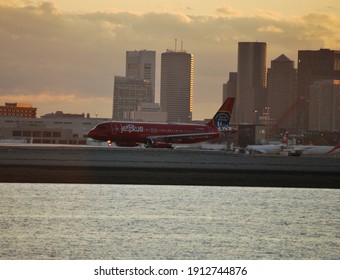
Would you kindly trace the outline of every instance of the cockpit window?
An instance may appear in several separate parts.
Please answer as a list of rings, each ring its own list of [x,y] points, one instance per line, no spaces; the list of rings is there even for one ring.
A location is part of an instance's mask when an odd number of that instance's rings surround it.
[[[95,128],[95,129],[104,130],[105,128],[105,124],[98,124]]]

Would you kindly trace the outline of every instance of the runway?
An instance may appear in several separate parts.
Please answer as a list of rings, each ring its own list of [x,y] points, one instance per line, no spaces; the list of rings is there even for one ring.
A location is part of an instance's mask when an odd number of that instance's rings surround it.
[[[330,157],[298,157],[276,156],[257,156],[233,154],[225,151],[189,150],[181,149],[177,150],[161,149],[123,148],[58,145],[0,145],[0,182],[60,183],[123,184],[189,185],[245,186],[303,187],[340,188],[340,158]]]

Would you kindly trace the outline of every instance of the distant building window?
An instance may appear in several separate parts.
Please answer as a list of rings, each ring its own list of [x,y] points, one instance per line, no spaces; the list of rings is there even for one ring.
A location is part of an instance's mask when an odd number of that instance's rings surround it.
[[[41,131],[33,131],[33,137],[41,137]]]
[[[22,136],[22,132],[20,131],[13,131],[13,136],[16,137],[21,137]]]
[[[57,137],[61,137],[61,132],[60,131],[56,131],[52,133],[52,137],[56,138]]]
[[[31,131],[23,131],[23,136],[26,137],[31,137]]]
[[[43,137],[51,137],[51,132],[49,131],[43,131]]]

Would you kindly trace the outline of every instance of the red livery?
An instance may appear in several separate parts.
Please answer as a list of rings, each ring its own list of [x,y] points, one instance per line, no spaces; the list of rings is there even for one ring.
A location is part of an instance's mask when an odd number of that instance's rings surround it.
[[[110,143],[115,142],[117,146],[122,146],[131,147],[143,144],[147,147],[162,148],[172,148],[174,144],[185,144],[201,142],[211,140],[217,138],[222,134],[231,134],[237,132],[237,130],[229,126],[230,119],[235,99],[236,98],[227,98],[227,99],[212,119],[208,124],[161,123],[151,122],[125,122],[110,121],[101,123],[95,126],[88,134],[88,136],[96,140],[105,141]]]

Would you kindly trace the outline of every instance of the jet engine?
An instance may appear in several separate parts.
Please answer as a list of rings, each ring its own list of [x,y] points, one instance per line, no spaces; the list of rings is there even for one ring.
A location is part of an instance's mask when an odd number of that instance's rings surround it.
[[[173,148],[172,144],[170,143],[165,142],[164,140],[160,139],[147,138],[147,140],[146,147],[151,148]]]

